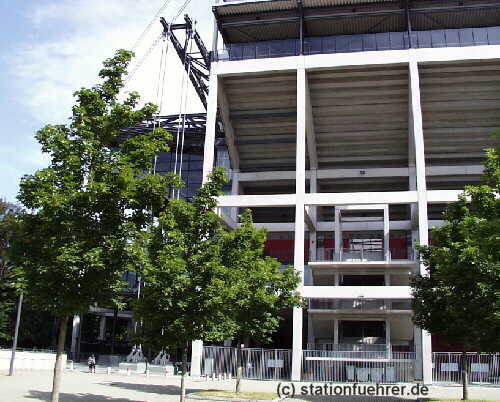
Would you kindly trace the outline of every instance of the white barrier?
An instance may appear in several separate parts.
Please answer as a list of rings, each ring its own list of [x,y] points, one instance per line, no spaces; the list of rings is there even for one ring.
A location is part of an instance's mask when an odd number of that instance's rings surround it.
[[[14,369],[21,370],[53,370],[56,357],[56,353],[29,351],[16,351],[15,358]],[[12,350],[8,349],[2,349],[0,352],[0,370],[9,370]],[[66,367],[67,356],[64,353],[62,367]]]

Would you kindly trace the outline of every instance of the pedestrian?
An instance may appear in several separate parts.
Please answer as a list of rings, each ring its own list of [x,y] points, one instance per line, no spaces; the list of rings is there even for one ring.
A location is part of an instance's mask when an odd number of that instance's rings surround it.
[[[89,356],[88,361],[89,373],[95,373],[96,367],[96,363],[95,356],[92,354],[93,355]]]

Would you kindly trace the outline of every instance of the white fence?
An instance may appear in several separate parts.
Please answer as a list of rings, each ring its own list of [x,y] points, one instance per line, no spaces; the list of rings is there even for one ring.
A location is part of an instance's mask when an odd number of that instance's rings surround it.
[[[500,385],[500,353],[467,353],[468,377],[471,383],[489,384]],[[461,353],[457,352],[435,352],[433,355],[433,382],[450,383],[461,383],[462,358]]]
[[[56,355],[54,352],[44,351],[29,351],[17,350],[15,356],[14,369],[37,370],[52,370],[54,367]],[[0,370],[8,370],[10,365],[11,355],[11,349],[0,349]],[[66,356],[64,353],[63,358],[63,367],[66,367]]]
[[[202,370],[202,374],[208,376],[227,376],[235,377],[237,373],[238,361],[238,353],[239,355],[239,361],[242,368],[242,378],[248,379],[271,380],[289,379],[291,372],[291,363],[292,355],[291,350],[285,349],[276,349],[246,348],[239,350],[237,348],[227,347],[205,346],[203,350]]]
[[[392,352],[390,357],[381,357],[379,352],[371,352],[367,351],[359,352],[346,352],[311,350],[303,350],[302,375],[302,381],[309,381],[332,382],[362,382],[385,383],[410,382],[414,381],[415,375],[415,352]]]
[[[321,382],[360,382],[383,383],[413,382],[415,378],[416,352],[378,351],[304,350],[302,362],[302,381]],[[262,380],[291,380],[292,351],[288,349],[274,349],[246,348],[239,351],[235,348],[231,347],[205,346],[203,350],[202,375],[228,378],[237,376],[238,361],[242,368],[242,378]],[[468,353],[468,373],[470,383],[500,385],[500,353]],[[461,383],[461,353],[457,352],[450,353],[434,352],[433,357],[433,383]]]

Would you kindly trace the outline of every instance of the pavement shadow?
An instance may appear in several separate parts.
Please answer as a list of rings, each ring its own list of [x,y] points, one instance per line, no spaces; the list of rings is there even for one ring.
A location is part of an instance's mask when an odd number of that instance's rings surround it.
[[[105,401],[120,402],[149,402],[145,399],[141,400],[136,399],[120,398],[115,398],[104,395],[99,395],[88,393],[79,393],[75,394],[69,393],[60,393],[60,402],[101,402]],[[30,390],[28,395],[25,396],[26,399],[33,399],[43,401],[51,401],[51,392],[47,392],[32,390]]]
[[[382,402],[409,402],[410,400],[405,398],[390,396],[299,396],[288,400],[291,402],[308,401],[321,402],[325,401],[332,402]]]
[[[114,381],[107,383],[103,383],[99,384],[109,386],[120,388],[148,393],[163,395],[180,395],[180,386],[170,385],[146,384],[136,383],[120,382]],[[188,393],[200,391],[204,391],[204,389],[195,389],[191,387],[187,386],[186,389],[186,393]]]

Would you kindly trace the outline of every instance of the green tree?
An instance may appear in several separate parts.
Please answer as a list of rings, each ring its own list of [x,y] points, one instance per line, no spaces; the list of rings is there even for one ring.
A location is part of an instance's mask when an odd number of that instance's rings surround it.
[[[419,248],[421,258],[427,269],[427,275],[417,276],[412,280],[414,321],[419,326],[434,334],[439,335],[449,343],[458,343],[463,345],[463,398],[467,399],[467,382],[466,351],[474,349],[484,351],[498,351],[500,347],[500,261],[500,156],[499,148],[487,150],[487,159],[484,172],[484,184],[476,186],[467,186],[457,202],[450,204],[444,213],[444,226],[432,229],[432,245]]]
[[[142,332],[142,342],[157,349],[170,348],[182,348],[181,402],[185,397],[184,377],[186,372],[187,349],[190,342],[197,339],[215,342],[248,335],[266,341],[279,324],[278,314],[282,309],[302,304],[296,288],[300,278],[291,266],[280,271],[279,264],[275,259],[263,256],[265,232],[253,227],[249,211],[241,216],[241,227],[231,232],[227,230],[216,213],[216,196],[220,195],[225,178],[223,170],[215,169],[208,182],[200,188],[192,203],[182,200],[171,200],[167,209],[159,215],[158,224],[152,228],[149,249],[149,262],[144,268],[143,276],[146,284],[141,298],[137,303],[135,310],[137,318],[144,321]]]
[[[123,86],[126,69],[134,53],[119,49],[114,57],[106,60],[99,74],[101,82],[90,89],[82,88],[74,93],[76,100],[68,125],[47,125],[37,132],[36,137],[45,153],[49,154],[51,161],[48,167],[22,178],[18,198],[30,212],[22,215],[19,220],[22,235],[15,241],[12,255],[20,277],[20,288],[34,307],[47,311],[58,317],[60,324],[51,401],[59,401],[61,363],[68,317],[87,312],[91,305],[119,302],[116,292],[122,287],[121,275],[125,270],[134,270],[144,259],[142,242],[144,230],[151,220],[150,215],[165,206],[168,186],[176,180],[151,173],[153,159],[159,152],[168,150],[169,135],[162,129],[127,139],[122,138],[121,130],[152,117],[157,107],[149,103],[137,109],[139,95],[133,91],[123,102],[118,100],[119,91]]]
[[[15,303],[14,278],[13,266],[8,254],[13,240],[17,233],[16,217],[21,211],[19,207],[4,200],[0,199],[0,341],[8,341],[11,337],[11,329],[12,313]]]

